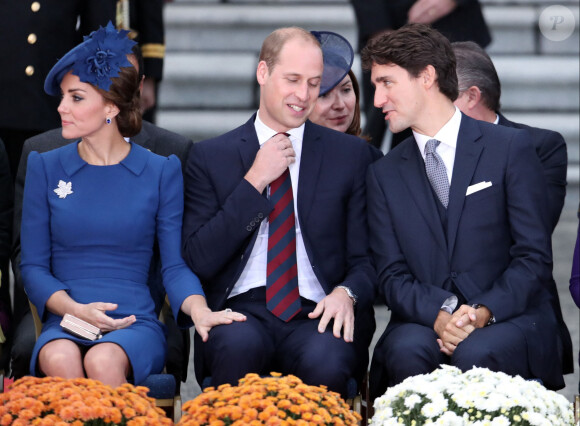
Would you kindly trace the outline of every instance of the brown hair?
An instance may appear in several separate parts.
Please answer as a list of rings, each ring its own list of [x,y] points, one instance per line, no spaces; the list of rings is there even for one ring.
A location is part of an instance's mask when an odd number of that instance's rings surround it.
[[[121,68],[118,76],[111,79],[112,83],[108,91],[97,88],[104,98],[106,102],[110,102],[116,105],[119,109],[119,113],[116,118],[116,120],[120,133],[125,137],[131,137],[136,135],[141,131],[142,121],[140,98],[140,85],[139,74],[135,66]]]
[[[370,70],[374,64],[381,65],[393,64],[404,68],[412,77],[417,78],[422,71],[429,65],[434,67],[440,92],[454,102],[458,96],[458,87],[456,71],[456,60],[449,40],[436,30],[424,24],[408,24],[397,30],[383,34],[371,40],[361,52],[361,57],[363,69]]]
[[[356,99],[353,119],[351,123],[345,133],[356,136],[360,136],[362,132],[361,125],[360,97],[360,92],[359,85],[354,73],[351,68],[348,73],[351,79],[352,84]]]
[[[259,61],[265,61],[268,68],[268,72],[271,73],[278,61],[280,52],[287,41],[299,37],[306,41],[310,41],[317,46],[320,46],[320,44],[314,35],[300,27],[287,27],[275,30],[271,34],[267,36],[262,45],[259,57]]]

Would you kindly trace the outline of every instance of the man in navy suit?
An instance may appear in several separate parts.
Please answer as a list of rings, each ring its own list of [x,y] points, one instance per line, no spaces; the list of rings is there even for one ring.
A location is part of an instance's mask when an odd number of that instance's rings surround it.
[[[452,364],[464,370],[477,366],[529,378],[539,378],[550,390],[564,387],[559,349],[562,344],[550,290],[551,268],[550,230],[545,192],[546,188],[539,161],[525,131],[477,121],[463,115],[453,104],[458,94],[455,58],[449,41],[434,29],[415,23],[370,42],[362,56],[364,66],[369,69],[376,88],[374,102],[383,112],[394,132],[411,126],[414,135],[370,167],[367,179],[370,243],[378,274],[379,290],[392,312],[390,322],[375,348],[370,373],[371,397],[380,396],[388,386],[395,385],[409,376],[431,372],[441,364]]]
[[[548,188],[549,215],[552,233],[557,224],[564,204],[566,192],[567,158],[566,143],[561,134],[555,131],[533,127],[510,121],[499,112],[500,108],[501,87],[499,78],[491,58],[481,47],[472,42],[454,42],[451,46],[456,56],[459,93],[455,105],[466,115],[476,119],[506,126],[528,130],[529,135],[541,163]]]
[[[264,374],[274,371],[296,375],[309,384],[326,385],[332,390],[346,394],[348,380],[353,377],[360,379],[366,370],[368,347],[374,331],[372,304],[374,293],[374,272],[368,252],[365,193],[365,174],[372,152],[362,139],[316,125],[307,120],[318,96],[323,67],[322,53],[317,40],[311,33],[299,28],[282,28],[269,35],[263,43],[257,70],[257,80],[260,86],[259,110],[242,126],[219,137],[195,144],[190,153],[185,172],[185,204],[183,235],[183,254],[186,261],[201,279],[211,309],[231,309],[246,315],[247,321],[212,329],[205,343],[196,335],[195,364],[198,381],[211,376],[211,385],[234,383],[248,372]],[[269,199],[270,185],[288,169],[291,177],[295,223],[297,273],[301,310],[290,319],[281,319],[267,308],[267,263],[269,219],[275,204]]]

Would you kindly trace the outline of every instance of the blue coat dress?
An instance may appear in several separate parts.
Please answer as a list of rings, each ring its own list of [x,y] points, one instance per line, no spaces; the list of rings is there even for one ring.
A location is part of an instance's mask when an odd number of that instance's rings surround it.
[[[122,347],[131,362],[134,383],[139,384],[150,374],[160,372],[164,365],[166,348],[163,325],[158,321],[147,281],[155,237],[158,241],[161,254],[163,281],[175,316],[182,327],[192,326],[191,318],[178,311],[188,295],[203,294],[199,280],[183,262],[180,251],[183,204],[183,183],[179,159],[173,155],[167,158],[156,155],[133,143],[127,157],[117,165],[97,166],[88,164],[79,156],[77,142],[45,153],[32,152],[29,157],[24,194],[21,236],[22,252],[21,268],[27,295],[37,308],[44,325],[32,355],[31,374],[38,374],[37,358],[39,350],[49,341],[65,338],[86,346],[104,342],[113,342]],[[127,328],[106,333],[103,338],[95,342],[77,338],[63,331],[59,325],[61,317],[46,310],[46,302],[53,293],[63,289],[78,303],[107,302],[118,304],[118,309],[106,313],[115,319],[135,314],[138,321]]]

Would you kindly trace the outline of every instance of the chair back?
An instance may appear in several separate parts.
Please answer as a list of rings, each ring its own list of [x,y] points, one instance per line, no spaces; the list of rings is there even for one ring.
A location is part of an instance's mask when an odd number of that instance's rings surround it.
[[[29,303],[30,309],[33,317],[34,323],[35,333],[35,337],[37,340],[41,333],[42,327],[42,322],[39,317],[38,312],[35,306],[32,302],[29,301]]]

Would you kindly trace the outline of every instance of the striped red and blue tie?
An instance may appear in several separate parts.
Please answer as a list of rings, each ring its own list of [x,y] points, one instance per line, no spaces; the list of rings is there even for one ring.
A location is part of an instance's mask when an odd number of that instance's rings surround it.
[[[267,274],[266,297],[267,307],[274,315],[287,322],[301,310],[301,305],[298,286],[296,251],[296,238],[294,204],[291,179],[288,168],[284,173],[270,184],[270,199],[274,205],[274,209],[269,216],[269,227],[267,265]]]

